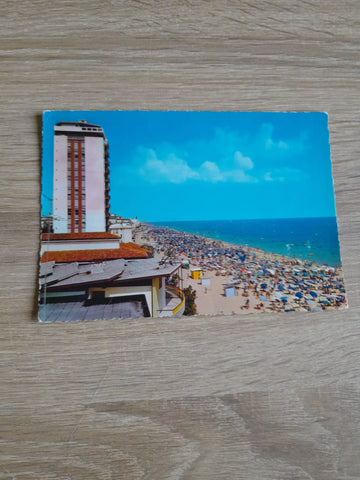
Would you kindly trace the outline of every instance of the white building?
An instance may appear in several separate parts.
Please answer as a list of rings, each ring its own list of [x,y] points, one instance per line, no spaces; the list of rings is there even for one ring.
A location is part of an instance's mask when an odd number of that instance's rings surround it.
[[[40,256],[47,252],[90,250],[97,249],[95,250],[108,249],[118,249],[120,246],[120,238],[108,232],[88,232],[86,233],[66,233],[62,234],[48,233],[43,233],[41,236],[41,241]]]
[[[77,122],[60,122],[54,128],[54,188],[53,195],[54,233],[104,232],[108,230],[109,222],[109,189],[109,176],[108,145],[103,130],[100,126],[87,123],[86,121],[81,120]]]
[[[115,223],[117,224],[110,225],[109,229],[110,233],[115,235],[119,237],[121,242],[127,243],[128,242],[132,242],[133,232],[133,225],[130,223]]]

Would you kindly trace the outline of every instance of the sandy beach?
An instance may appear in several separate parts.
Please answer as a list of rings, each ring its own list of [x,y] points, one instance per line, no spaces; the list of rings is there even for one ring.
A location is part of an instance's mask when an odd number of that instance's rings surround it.
[[[236,245],[188,233],[179,232],[165,227],[156,227],[144,224],[137,230],[136,243],[151,245],[154,249],[154,255],[160,257],[169,257],[182,263],[180,288],[191,286],[197,293],[196,303],[198,314],[202,315],[227,314],[245,314],[263,311],[273,312],[300,311],[313,311],[347,307],[342,268],[317,264],[313,262],[287,257],[244,246]],[[193,279],[190,271],[195,269],[201,269],[201,279]]]

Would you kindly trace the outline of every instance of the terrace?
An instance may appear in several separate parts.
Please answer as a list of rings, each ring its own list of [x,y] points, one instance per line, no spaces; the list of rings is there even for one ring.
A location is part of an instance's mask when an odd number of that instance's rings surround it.
[[[166,305],[164,309],[160,312],[159,317],[167,317],[174,316],[178,317],[184,314],[185,306],[185,297],[183,292],[179,289],[171,286],[166,286]]]

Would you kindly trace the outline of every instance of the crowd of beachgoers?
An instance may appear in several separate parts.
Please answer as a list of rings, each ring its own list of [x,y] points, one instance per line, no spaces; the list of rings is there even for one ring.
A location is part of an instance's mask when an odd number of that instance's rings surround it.
[[[141,229],[142,239],[150,243],[158,256],[171,257],[189,265],[189,270],[198,268],[202,270],[202,276],[211,278],[221,286],[221,291],[205,288],[197,288],[198,296],[211,293],[224,296],[225,289],[233,287],[239,300],[237,313],[253,311],[293,311],[298,310],[313,311],[346,307],[346,300],[343,276],[341,267],[336,267],[304,260],[282,256],[246,246],[235,245],[189,233],[180,232],[166,227],[161,227],[144,224]],[[221,313],[227,313],[223,299]],[[229,314],[234,312],[234,307],[232,302]],[[202,280],[192,284],[200,285]]]

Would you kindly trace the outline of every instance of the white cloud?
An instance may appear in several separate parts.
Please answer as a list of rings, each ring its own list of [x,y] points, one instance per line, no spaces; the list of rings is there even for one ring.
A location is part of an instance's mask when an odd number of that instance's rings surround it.
[[[221,182],[225,180],[225,176],[224,175],[220,170],[217,164],[213,162],[207,161],[206,160],[201,166],[199,170],[200,178],[201,180],[206,181],[213,183]]]
[[[190,180],[213,183],[228,182],[244,183],[257,181],[255,177],[247,175],[245,171],[254,168],[252,160],[248,157],[243,156],[240,151],[233,152],[226,167],[221,169],[216,162],[208,160],[204,162],[196,168],[191,168],[185,158],[191,157],[187,151],[182,152],[182,158],[174,153],[168,148],[166,152],[163,151],[159,154],[155,149],[142,147],[137,147],[135,154],[136,165],[139,165],[139,173],[145,180],[151,183],[160,183],[169,182],[175,184],[180,184]]]
[[[266,172],[264,176],[264,180],[268,182],[273,181],[273,179],[271,173],[272,172]]]
[[[238,183],[253,183],[258,180],[254,177],[246,174],[243,169],[236,168],[234,169],[221,172],[217,164],[213,162],[207,161],[201,165],[199,172],[201,180],[210,182],[214,183],[230,181]],[[244,163],[247,169],[252,168],[252,163],[250,159],[245,157],[241,157],[246,159]]]
[[[235,170],[230,172],[229,173],[230,177],[234,182],[239,183],[257,183],[258,181],[256,177],[248,175],[243,171],[241,170]]]
[[[274,138],[274,125],[270,123],[263,123],[253,138],[230,130],[219,128],[215,129],[211,138],[194,140],[179,145],[168,143],[160,143],[152,148],[138,146],[134,152],[134,163],[132,169],[146,181],[152,183],[162,183],[181,184],[188,181],[214,183],[244,183],[298,181],[303,179],[303,173],[298,168],[289,168],[294,164],[293,160],[305,149],[305,137],[300,135],[297,139],[282,139]]]
[[[165,159],[160,160],[153,149],[146,149],[140,146],[137,153],[141,156],[145,156],[146,159],[143,165],[139,170],[142,177],[152,183],[167,182],[178,184],[182,183],[189,179],[199,178],[199,174],[189,167],[186,161],[171,154]]]
[[[271,171],[266,172],[262,178],[267,182],[285,182],[283,181],[291,182],[295,182],[303,180],[305,175],[302,171],[294,168],[276,168]]]
[[[302,132],[297,138],[293,138],[286,141],[280,139],[278,140],[274,139],[274,125],[271,123],[265,123],[261,125],[259,136],[259,145],[270,155],[276,155],[280,157],[284,156],[288,158],[289,154],[293,155],[298,154],[304,151],[307,136],[305,132]]]
[[[253,169],[254,165],[251,159],[248,157],[243,156],[243,155],[240,151],[236,151],[234,155],[235,163],[237,166],[245,170]]]

